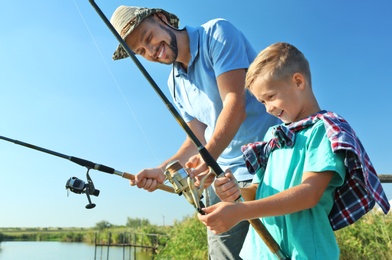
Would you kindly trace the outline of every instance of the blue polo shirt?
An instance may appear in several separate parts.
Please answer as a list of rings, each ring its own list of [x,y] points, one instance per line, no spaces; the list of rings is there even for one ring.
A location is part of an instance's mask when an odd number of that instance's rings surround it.
[[[229,22],[223,19],[214,19],[196,28],[187,26],[185,28],[189,37],[191,59],[186,72],[182,67],[175,63],[168,80],[168,85],[175,105],[185,121],[189,122],[195,118],[206,125],[205,138],[208,142],[212,135],[216,125],[217,119],[223,107],[222,101],[220,97],[216,79],[221,73],[237,69],[247,69],[257,54],[243,34]],[[273,125],[280,123],[278,119],[266,113],[264,105],[259,102],[246,89],[246,110],[247,116],[234,138],[218,159],[217,161],[223,170],[230,168],[238,181],[250,180],[254,177],[247,172],[240,147],[245,144],[262,140],[268,128]],[[175,98],[172,90],[175,85]],[[173,85],[173,72],[175,84]]]

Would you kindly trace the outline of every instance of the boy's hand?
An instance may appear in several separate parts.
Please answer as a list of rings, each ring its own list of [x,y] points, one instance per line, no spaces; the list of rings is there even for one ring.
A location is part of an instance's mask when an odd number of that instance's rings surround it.
[[[240,189],[235,178],[229,169],[225,171],[225,176],[216,179],[214,184],[216,192],[219,198],[223,201],[229,202],[233,202],[240,197],[241,193]]]
[[[215,234],[220,234],[229,230],[234,226],[242,220],[239,217],[238,212],[240,212],[239,206],[243,203],[225,202],[220,202],[209,207],[201,209],[207,214],[205,215],[198,214],[199,220],[205,225]]]

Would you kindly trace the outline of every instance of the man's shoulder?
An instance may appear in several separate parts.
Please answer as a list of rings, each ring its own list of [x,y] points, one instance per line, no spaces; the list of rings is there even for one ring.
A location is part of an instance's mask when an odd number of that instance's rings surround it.
[[[223,23],[229,23],[231,22],[223,18],[215,18],[213,19],[212,19],[204,23],[202,26],[206,25]]]
[[[207,31],[210,30],[215,30],[221,28],[234,28],[234,25],[229,21],[223,18],[217,18],[210,20],[200,26],[203,28]]]

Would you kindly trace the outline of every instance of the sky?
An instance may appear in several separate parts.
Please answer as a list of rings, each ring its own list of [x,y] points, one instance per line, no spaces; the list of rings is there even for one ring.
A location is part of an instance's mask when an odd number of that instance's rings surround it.
[[[145,168],[154,167],[176,152],[186,135],[160,98],[130,58],[113,62],[111,58],[118,42],[87,0],[49,0],[37,1],[3,0],[0,9],[0,135],[35,145],[70,156],[78,157],[134,174]],[[392,3],[386,0],[374,1],[269,1],[249,1],[245,4],[230,0],[226,1],[121,1],[95,1],[109,19],[119,4],[162,8],[180,17],[180,27],[187,25],[196,27],[214,18],[225,18],[240,29],[258,52],[273,43],[283,41],[293,44],[305,54],[311,66],[313,89],[322,109],[333,111],[344,117],[356,131],[379,174],[392,174],[392,142],[388,132],[392,127],[391,83],[392,63]],[[148,219],[152,224],[169,225],[193,214],[195,210],[184,197],[159,190],[152,193],[130,186],[127,179],[91,169],[90,175],[100,195],[91,199],[97,206],[93,209],[86,209],[87,197],[83,194],[66,193],[65,185],[67,180],[74,176],[86,181],[86,169],[68,160],[5,141],[0,140],[0,227],[92,227],[101,220],[116,225],[125,225],[128,218]],[[166,84],[170,66],[151,63],[139,58],[145,68],[167,97],[171,100]],[[388,197],[392,198],[392,184],[383,184]]]

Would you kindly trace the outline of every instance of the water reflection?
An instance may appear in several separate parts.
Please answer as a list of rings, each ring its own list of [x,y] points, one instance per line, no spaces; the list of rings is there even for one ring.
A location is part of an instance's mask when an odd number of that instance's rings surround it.
[[[61,260],[93,260],[94,258],[98,260],[104,259],[113,260],[123,259],[132,260],[153,260],[151,253],[143,252],[137,249],[135,254],[135,248],[109,247],[99,247],[95,248],[95,246],[82,243],[58,242],[51,242],[43,241],[45,242],[25,241],[3,241],[0,245],[0,259],[3,260],[54,260],[52,259]]]

